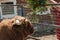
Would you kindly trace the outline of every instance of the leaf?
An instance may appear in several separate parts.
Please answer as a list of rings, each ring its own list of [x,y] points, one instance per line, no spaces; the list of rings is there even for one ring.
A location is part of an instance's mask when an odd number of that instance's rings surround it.
[[[41,11],[45,11],[46,10],[46,6],[45,5],[47,4],[48,0],[26,0],[27,2],[34,11],[39,11],[40,10]],[[36,12],[34,12],[34,13],[35,13]]]

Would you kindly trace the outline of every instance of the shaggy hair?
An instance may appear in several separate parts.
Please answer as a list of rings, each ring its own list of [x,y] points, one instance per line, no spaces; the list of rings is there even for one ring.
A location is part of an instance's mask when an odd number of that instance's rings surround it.
[[[16,16],[12,19],[17,20],[19,20],[20,24],[21,25],[16,25],[16,23],[14,27],[19,28],[23,27],[21,28],[23,28],[23,33],[26,38],[27,35],[31,35],[32,34],[34,30],[31,22],[27,19],[23,17],[20,16]]]
[[[0,24],[0,40],[24,40],[25,36],[26,38],[27,36],[32,34],[34,30],[30,21],[27,19],[23,17],[19,16],[15,16],[15,17],[11,19],[7,19],[3,20]]]

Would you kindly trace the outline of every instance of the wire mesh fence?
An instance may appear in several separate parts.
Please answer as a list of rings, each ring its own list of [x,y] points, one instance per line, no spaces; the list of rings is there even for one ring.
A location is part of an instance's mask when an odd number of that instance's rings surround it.
[[[31,35],[40,39],[42,40],[46,40],[46,39],[49,40],[50,37],[52,37],[50,40],[55,40],[57,37],[56,37],[56,31],[55,30],[58,27],[59,28],[60,25],[59,24],[60,24],[60,11],[58,11],[57,9],[55,9],[52,7],[49,8],[49,10],[47,10],[48,11],[47,13],[44,12],[42,13],[39,12],[39,14],[37,13],[38,15],[35,16],[35,18],[34,18],[34,15],[32,15],[31,13],[25,13],[26,11],[29,11],[24,9],[23,11],[22,8],[24,8],[23,6],[20,5],[6,5],[4,4],[0,6],[0,11],[1,13],[0,13],[1,15],[0,15],[0,18],[4,19],[4,18],[11,18],[17,15],[21,15],[22,16],[22,15],[25,15],[26,18],[28,18],[32,22],[34,29],[35,30],[34,33]],[[49,35],[49,36],[47,36],[47,34],[53,34],[54,33],[55,35]],[[44,36],[43,35],[46,35],[46,37]],[[41,37],[42,35],[43,37]],[[52,8],[52,9],[51,8]],[[30,9],[29,9],[30,10]],[[49,12],[50,12],[50,13]],[[24,14],[23,14],[24,13]],[[48,37],[49,37],[49,38]],[[53,37],[54,37],[54,38]],[[41,39],[42,38],[42,39]],[[48,39],[47,38],[48,38]]]
[[[56,33],[58,30],[56,31],[56,28],[60,28],[60,10],[57,8],[56,7],[53,7],[54,6],[50,7],[50,13],[46,13],[46,14],[44,14],[45,12],[44,13],[39,13],[39,15],[36,15],[36,18],[34,19],[34,15],[31,14],[27,15],[28,19],[32,22],[35,30],[34,34],[33,34],[34,36],[41,36],[41,35],[46,35],[46,36],[43,36],[43,38],[42,39],[40,38],[41,40],[49,40],[49,38],[48,37],[52,37],[52,38],[50,38],[50,40],[59,40],[56,38],[60,36],[56,36],[60,34],[59,32],[56,34]],[[51,34],[51,36],[49,36],[49,34]],[[46,37],[48,35],[48,37]],[[48,11],[48,10],[47,10]],[[42,14],[42,15],[41,15]],[[54,34],[54,35],[53,35]],[[54,38],[53,38],[54,37]]]

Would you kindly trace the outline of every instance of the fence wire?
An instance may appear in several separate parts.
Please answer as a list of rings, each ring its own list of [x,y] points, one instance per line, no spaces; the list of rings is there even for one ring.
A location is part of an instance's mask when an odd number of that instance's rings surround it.
[[[0,18],[2,18],[2,19],[6,17],[6,18],[9,18],[16,16],[15,13],[17,11],[17,15],[19,15],[22,16],[23,12],[25,17],[28,18],[32,22],[34,29],[35,30],[34,33],[31,35],[38,38],[38,39],[41,39],[41,40],[49,40],[49,38],[50,38],[50,40],[56,40],[58,38],[56,37],[56,32],[55,29],[60,27],[60,11],[57,10],[57,9],[53,9],[53,7],[49,7],[47,9],[49,8],[49,10],[46,11],[46,13],[44,12],[41,13],[39,12],[37,13],[37,15],[34,17],[34,15],[31,14],[31,13],[29,13],[31,9],[28,8],[27,10],[26,8],[20,5],[0,5],[1,8],[0,8],[0,12],[1,12],[0,14],[2,14],[0,15]],[[47,35],[47,34],[53,34],[54,33],[54,35]],[[46,35],[46,36],[43,36],[41,37],[41,35]],[[24,8],[24,10],[21,9]],[[10,17],[9,15],[11,15]],[[51,8],[52,8],[52,11]],[[16,10],[16,9],[18,9]],[[27,11],[29,11],[27,12]],[[49,11],[47,12],[47,11]],[[39,13],[39,14],[38,13]],[[51,38],[50,37],[51,37]],[[41,38],[42,38],[42,39]],[[27,40],[28,40],[28,39]]]
[[[54,7],[52,6],[51,5],[50,10],[48,10],[45,12],[50,11],[50,14],[49,12],[47,13],[44,12],[40,13],[39,11],[39,15],[37,12],[38,16],[37,14],[35,18],[34,19],[34,15],[30,14],[27,15],[27,18],[33,23],[34,29],[35,31],[33,35],[36,36],[38,36],[40,40],[50,40],[48,39],[53,40],[57,40],[57,36],[58,32],[56,35],[56,28],[60,28],[60,12],[59,8],[54,8],[55,6]],[[47,35],[45,36],[39,37],[42,35]],[[52,35],[49,35],[50,34]],[[53,36],[53,34],[54,34],[54,35]]]

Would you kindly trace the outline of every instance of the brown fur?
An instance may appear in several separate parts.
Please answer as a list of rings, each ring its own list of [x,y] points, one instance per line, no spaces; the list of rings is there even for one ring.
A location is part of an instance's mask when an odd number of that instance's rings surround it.
[[[10,19],[4,19],[6,20],[2,20],[0,24],[1,29],[3,27],[1,26],[6,26],[10,29],[11,29],[13,25],[13,21]]]
[[[27,36],[32,34],[34,30],[31,22],[27,19],[23,17],[19,16],[14,16],[16,17],[12,18],[16,20],[17,19],[22,22],[21,23],[23,26],[22,25],[23,29],[23,33],[26,38]]]
[[[0,40],[24,40],[24,38],[33,33],[34,30],[30,21],[23,17],[19,16],[15,16],[13,19],[9,19],[3,20],[0,24]],[[16,25],[15,22],[16,19],[20,20],[21,24],[20,25]]]

